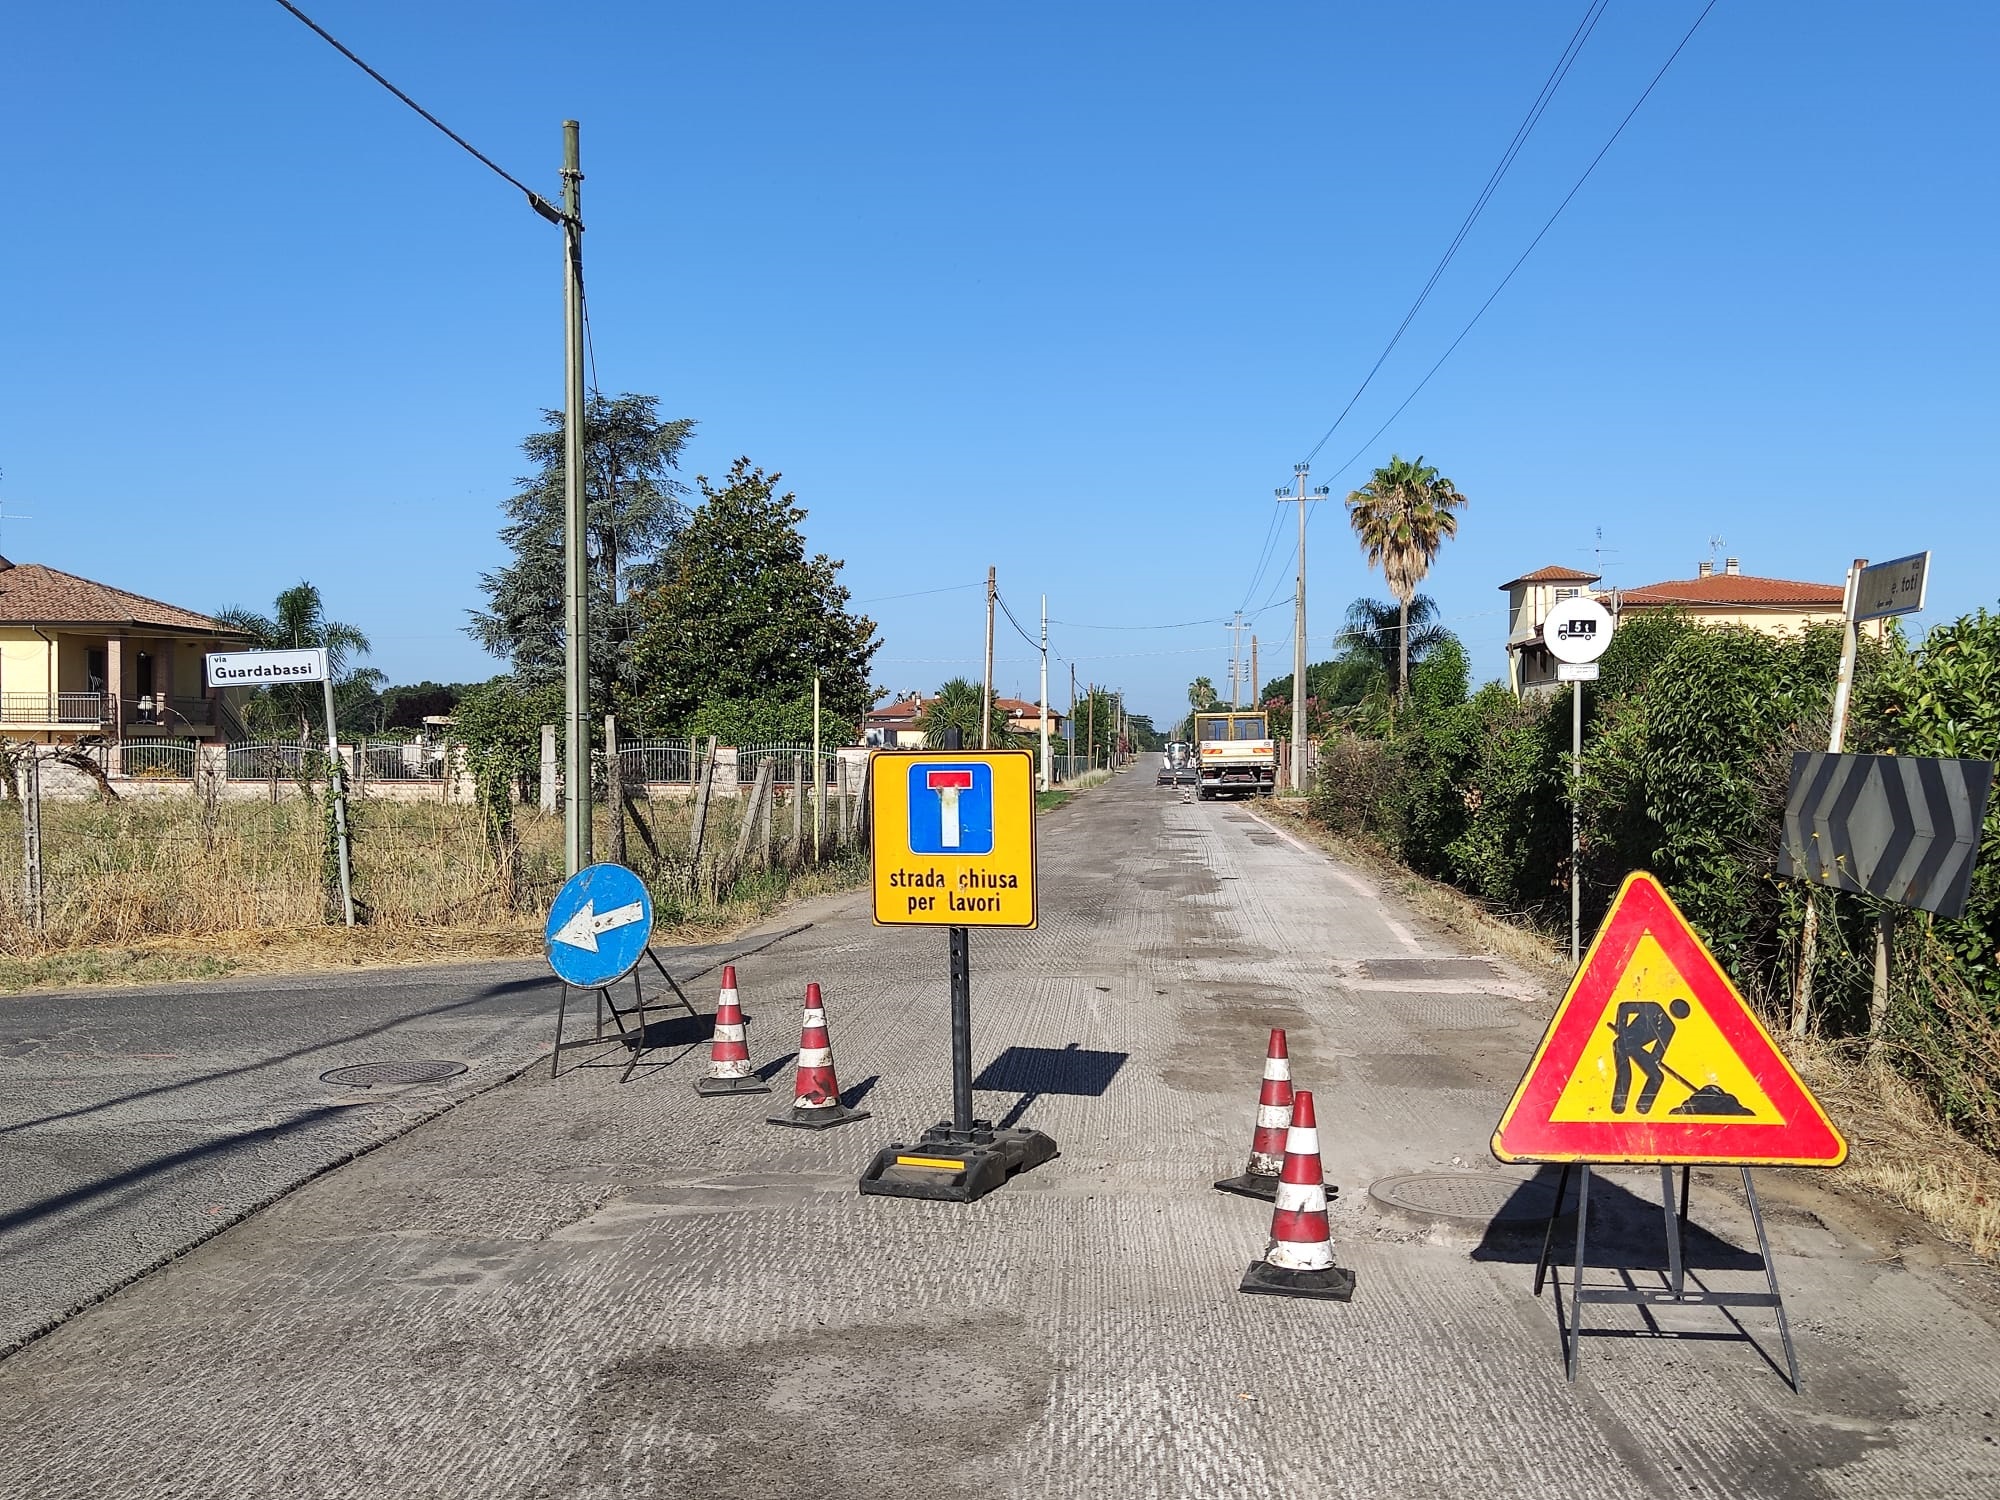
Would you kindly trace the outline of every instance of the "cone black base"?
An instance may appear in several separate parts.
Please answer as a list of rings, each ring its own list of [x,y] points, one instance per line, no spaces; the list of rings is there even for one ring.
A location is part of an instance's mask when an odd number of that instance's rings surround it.
[[[1350,1269],[1337,1266],[1324,1270],[1304,1271],[1277,1267],[1260,1260],[1251,1263],[1238,1289],[1242,1292],[1300,1297],[1347,1302],[1352,1299],[1356,1283],[1355,1273]]]
[[[1235,1177],[1218,1181],[1213,1184],[1214,1189],[1257,1199],[1266,1202],[1275,1202],[1276,1187],[1280,1179],[1278,1175],[1265,1176],[1260,1174],[1245,1173]],[[1324,1186],[1329,1203],[1334,1201],[1340,1192],[1338,1186],[1329,1182]]]
[[[753,1073],[740,1077],[728,1078],[702,1077],[694,1081],[693,1090],[699,1095],[710,1097],[737,1094],[767,1094],[773,1091],[771,1085]]]
[[[807,1109],[795,1106],[786,1114],[769,1117],[767,1122],[776,1125],[813,1130],[819,1130],[845,1123],[869,1118],[869,1112],[837,1104],[831,1106]]]
[[[1267,1202],[1274,1202],[1279,1175],[1275,1173],[1268,1175],[1245,1173],[1238,1176],[1213,1183],[1214,1189]]]

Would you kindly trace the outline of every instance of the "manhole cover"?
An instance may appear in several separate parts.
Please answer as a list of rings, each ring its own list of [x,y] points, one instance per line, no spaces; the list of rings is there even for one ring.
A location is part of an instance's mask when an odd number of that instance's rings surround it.
[[[1497,975],[1489,962],[1480,959],[1376,958],[1360,961],[1358,968],[1362,978],[1385,980],[1491,980]]]
[[[1537,1180],[1476,1173],[1407,1174],[1378,1180],[1369,1189],[1370,1196],[1388,1207],[1421,1217],[1504,1224],[1544,1223],[1549,1217],[1554,1197],[1554,1185]]]
[[[333,1084],[360,1087],[421,1084],[439,1082],[467,1071],[467,1064],[446,1060],[414,1060],[363,1063],[334,1069],[320,1075],[322,1081]]]

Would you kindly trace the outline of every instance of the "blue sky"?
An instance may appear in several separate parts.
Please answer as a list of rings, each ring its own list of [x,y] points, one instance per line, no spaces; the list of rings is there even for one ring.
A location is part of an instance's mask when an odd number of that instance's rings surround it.
[[[1256,579],[1277,488],[1325,430],[1397,326],[1584,11],[1583,0],[1507,5],[546,6],[499,0],[309,0],[305,9],[511,171],[554,196],[563,117],[582,119],[592,316],[600,381],[700,420],[688,470],[719,475],[739,452],[783,473],[885,636],[875,678],[899,690],[978,670],[986,565],[1025,624],[1047,591],[1064,697],[1068,663],[1166,720],[1194,674],[1227,675],[1225,628],[1129,629],[1256,610],[1266,678],[1290,661],[1290,530]],[[1501,581],[1546,562],[1587,565],[1601,525],[1606,575],[1626,585],[1690,575],[1716,535],[1749,573],[1837,581],[1848,559],[1936,548],[1930,621],[1995,601],[1995,173],[2000,7],[1721,2],[1554,229],[1436,378],[1378,440],[1364,446],[1498,282],[1698,14],[1702,0],[1615,0],[1430,302],[1312,469],[1341,495],[1394,449],[1437,462],[1473,500],[1427,585],[1486,677],[1504,671]],[[112,3],[21,8],[0,61],[0,118],[16,207],[0,247],[0,501],[0,550],[199,608],[261,604],[303,576],[371,635],[392,679],[484,677],[500,667],[462,635],[529,430],[562,389],[559,237],[506,188],[267,0],[187,7]],[[1324,657],[1348,600],[1380,588],[1329,506],[1309,542],[1312,655]],[[1001,623],[999,687],[1034,696],[1034,654]]]

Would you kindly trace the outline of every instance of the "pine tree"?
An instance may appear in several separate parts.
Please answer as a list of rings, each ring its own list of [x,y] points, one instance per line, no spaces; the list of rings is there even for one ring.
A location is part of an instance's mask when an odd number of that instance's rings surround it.
[[[686,524],[685,487],[672,474],[695,424],[691,419],[660,420],[656,397],[628,393],[613,399],[594,392],[587,403],[584,437],[590,672],[593,709],[624,706],[638,687],[631,647],[637,624],[637,596],[658,574],[660,554]],[[505,505],[511,520],[501,533],[515,561],[481,578],[490,602],[488,611],[473,611],[468,632],[489,651],[510,661],[513,679],[525,689],[560,682],[563,674],[565,449],[562,412],[547,410],[544,427],[524,440],[521,448],[537,467]]]

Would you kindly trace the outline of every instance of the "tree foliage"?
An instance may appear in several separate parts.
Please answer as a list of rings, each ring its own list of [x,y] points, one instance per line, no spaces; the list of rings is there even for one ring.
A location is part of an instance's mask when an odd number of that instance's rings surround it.
[[[639,597],[640,630],[633,646],[636,669],[643,684],[642,715],[656,732],[681,734],[697,724],[755,739],[759,730],[785,728],[790,739],[802,722],[809,735],[814,676],[820,680],[822,713],[847,740],[877,695],[868,678],[877,642],[873,620],[848,611],[849,591],[838,581],[842,563],[823,554],[808,556],[801,527],[806,515],[793,494],[776,491],[781,475],[765,473],[739,457],[720,487],[698,475],[702,503],[662,555],[656,579]]]
[[[947,680],[927,702],[916,724],[924,733],[926,745],[935,748],[946,747],[951,730],[958,731],[961,748],[971,749],[980,747],[980,709],[984,693],[981,685],[961,676]],[[1018,747],[1021,741],[1009,731],[1006,713],[995,706],[990,709],[989,732],[991,745],[996,748]]]
[[[612,399],[593,392],[586,406],[584,428],[587,588],[591,694],[594,711],[622,707],[638,688],[631,642],[637,627],[636,598],[658,576],[661,552],[679,532],[685,518],[684,487],[673,475],[695,423],[690,419],[662,420],[656,397],[628,393]],[[565,577],[563,556],[566,468],[562,412],[547,410],[543,427],[523,440],[522,449],[535,467],[505,504],[510,521],[500,532],[514,561],[481,577],[490,605],[473,613],[468,632],[489,651],[510,661],[512,679],[524,687],[561,682],[563,674]]]
[[[356,658],[370,653],[370,641],[358,626],[328,618],[319,588],[305,580],[277,595],[270,615],[235,606],[219,611],[215,619],[246,634],[257,650],[325,648],[334,693],[336,720],[345,724],[352,711],[370,703],[387,678],[377,669],[357,665]],[[288,683],[259,688],[246,701],[244,718],[251,728],[261,733],[306,739],[325,737],[324,689],[318,684]]]
[[[1455,512],[1467,503],[1467,497],[1434,466],[1425,465],[1422,455],[1410,462],[1392,454],[1389,464],[1375,470],[1368,481],[1346,497],[1350,523],[1370,565],[1381,567],[1386,583],[1402,608],[1400,669],[1395,676],[1399,694],[1407,691],[1410,665],[1409,612],[1415,593],[1445,540],[1455,535],[1458,523]]]

